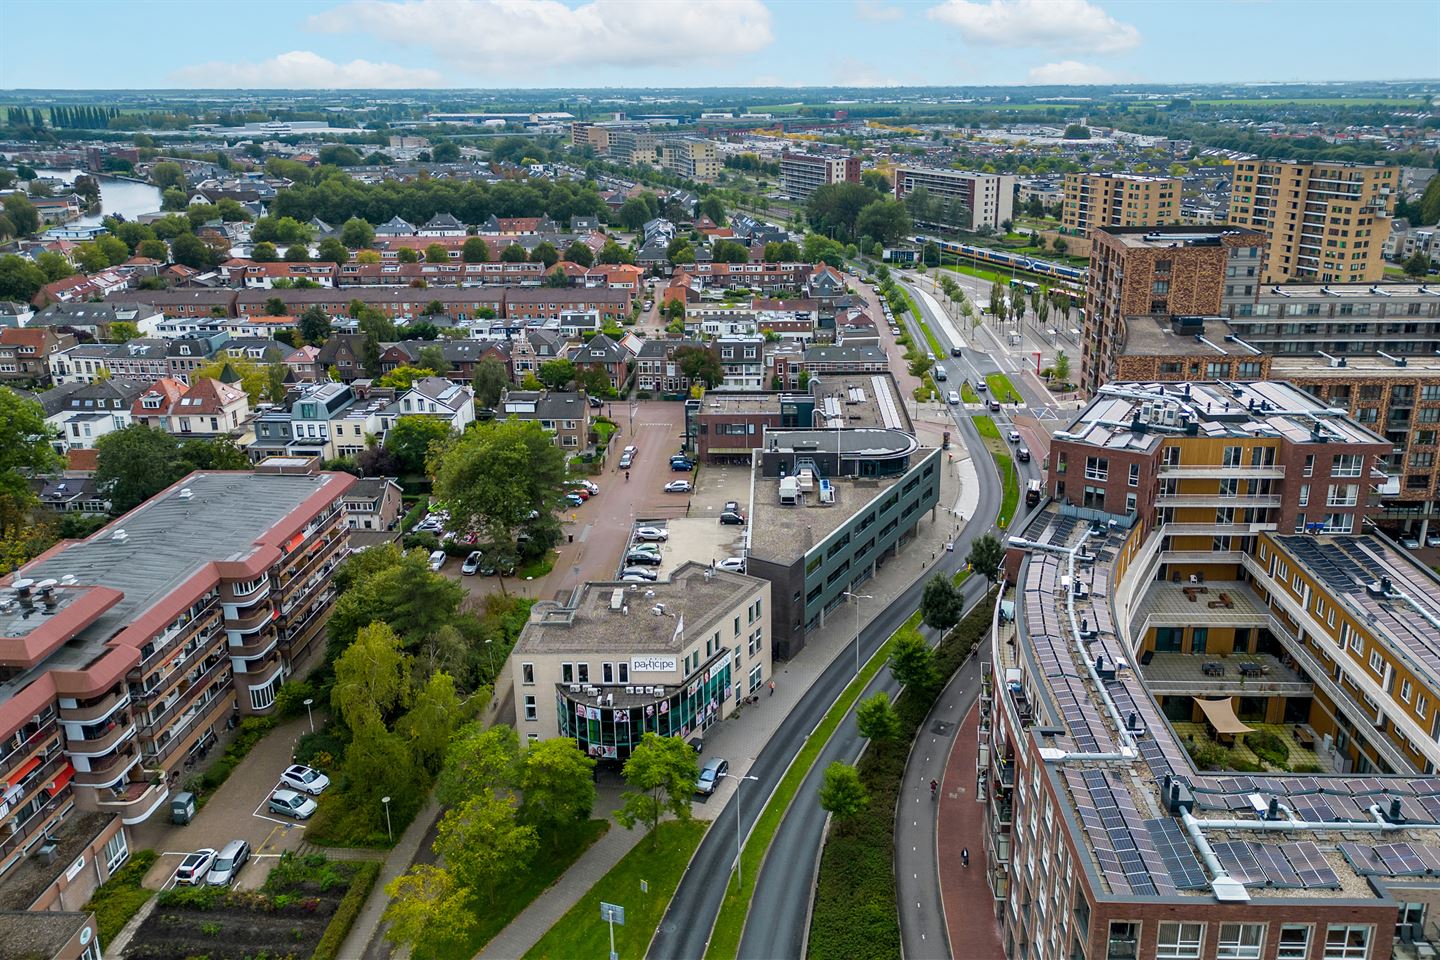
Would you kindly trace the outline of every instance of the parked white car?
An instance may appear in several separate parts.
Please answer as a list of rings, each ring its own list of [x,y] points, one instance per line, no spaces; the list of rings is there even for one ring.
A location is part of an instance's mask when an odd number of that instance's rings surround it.
[[[446,560],[447,554],[442,550],[437,550],[432,552],[429,558],[429,566],[430,570],[437,572],[442,568]]]
[[[636,528],[634,535],[635,539],[639,541],[664,541],[668,540],[668,532],[666,529],[652,526],[643,526]]]
[[[296,791],[314,796],[323,792],[330,783],[328,776],[314,769],[304,765],[296,764],[287,768],[282,775],[281,781],[284,786]]]

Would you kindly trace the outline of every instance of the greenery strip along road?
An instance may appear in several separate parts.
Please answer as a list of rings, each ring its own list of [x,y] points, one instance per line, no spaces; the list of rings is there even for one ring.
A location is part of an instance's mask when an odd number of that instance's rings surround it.
[[[1005,373],[986,374],[986,383],[993,397],[1003,403],[1020,404],[1024,402],[1023,398]]]
[[[651,838],[644,839],[627,854],[525,954],[526,959],[544,960],[548,958],[599,957],[609,956],[609,925],[600,919],[601,900],[625,907],[625,923],[614,927],[615,950],[621,957],[632,958],[643,956],[673,894],[710,823],[706,821],[664,821],[656,827]],[[642,881],[649,889],[642,892]]]
[[[744,845],[741,860],[744,874],[752,878],[748,892],[739,889],[736,877],[732,874],[705,956],[716,960],[732,958],[736,956],[759,870],[775,833],[794,796],[822,750],[862,692],[887,661],[895,640],[904,630],[916,628],[921,617],[918,611],[876,650],[857,677],[852,680],[808,737],[778,786],[763,808]]]
[[[999,529],[1006,529],[1014,517],[1019,501],[1018,477],[1015,464],[993,418],[987,415],[972,418],[975,426],[992,457],[1002,482],[1002,500],[996,524]]]

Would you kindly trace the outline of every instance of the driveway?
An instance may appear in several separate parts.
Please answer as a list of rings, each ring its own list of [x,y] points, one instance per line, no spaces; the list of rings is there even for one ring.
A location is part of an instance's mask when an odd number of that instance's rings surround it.
[[[231,840],[242,839],[251,843],[252,862],[243,869],[237,884],[240,889],[258,888],[281,853],[297,849],[303,839],[304,823],[270,814],[263,808],[283,769],[291,763],[299,737],[310,729],[306,717],[284,723],[258,742],[187,826],[170,824],[168,803],[145,822],[130,829],[135,849],[154,849],[160,857],[143,882],[146,887],[160,889],[170,885],[173,872],[185,854],[201,848],[219,849]]]

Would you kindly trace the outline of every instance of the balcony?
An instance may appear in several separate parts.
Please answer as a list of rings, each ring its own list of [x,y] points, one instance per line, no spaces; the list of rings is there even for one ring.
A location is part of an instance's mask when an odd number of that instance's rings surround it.
[[[134,825],[144,821],[169,798],[169,788],[165,783],[146,780],[128,783],[123,786],[97,792],[96,805],[99,809],[117,814],[125,825]]]
[[[1283,498],[1278,494],[1251,494],[1227,496],[1216,492],[1207,494],[1161,494],[1153,501],[1157,507],[1235,507],[1239,508],[1256,507],[1280,507]]]
[[[80,756],[94,756],[108,752],[121,741],[133,736],[136,731],[135,723],[128,714],[114,716],[103,726],[84,737],[67,739],[66,748],[69,753]]]
[[[335,590],[329,590],[318,598],[313,606],[295,623],[287,625],[283,632],[286,643],[292,645],[316,624],[323,621],[336,595]]]
[[[117,685],[101,696],[85,700],[78,700],[75,707],[59,706],[59,718],[64,721],[91,723],[104,719],[131,702],[131,698],[127,689],[122,685]]]
[[[230,643],[225,650],[226,655],[237,659],[246,660],[261,657],[273,650],[278,642],[278,631],[267,631],[242,643]]]
[[[1285,467],[1281,465],[1269,465],[1265,466],[1213,464],[1209,465],[1163,465],[1157,475],[1161,478],[1191,479],[1198,478],[1231,478],[1264,479],[1282,479],[1285,475]]]
[[[191,728],[207,717],[217,719],[223,712],[234,707],[234,699],[228,695],[232,688],[218,685],[204,691],[198,699],[190,703],[186,715],[182,716],[168,729],[169,737],[144,756],[145,764],[150,767],[160,767],[172,756],[184,741]]]
[[[140,760],[139,748],[131,744],[105,757],[89,759],[89,771],[81,771],[77,769],[74,775],[74,782],[80,786],[107,787],[118,783]]]
[[[0,863],[35,837],[41,827],[45,826],[50,818],[54,816],[62,806],[71,800],[68,786],[59,790],[35,812],[15,829],[0,845]]]
[[[158,732],[164,729],[175,717],[195,700],[195,696],[186,696],[190,691],[198,689],[203,693],[230,664],[229,657],[221,656],[204,669],[203,673],[183,688],[173,701],[151,715],[145,726],[146,735],[153,740]]]
[[[1202,653],[1156,652],[1141,669],[1151,693],[1158,696],[1267,696],[1308,697],[1314,695],[1313,685],[1304,674],[1269,654],[1249,654],[1237,653],[1223,658]],[[1224,673],[1205,673],[1206,665],[1218,665]]]
[[[34,751],[56,732],[57,726],[53,717],[46,722],[16,745],[6,751],[3,757],[0,757],[0,781],[8,782],[8,777],[11,771],[19,767],[21,763],[28,760]]]
[[[211,638],[220,621],[219,617],[202,615],[181,627],[168,633],[158,641],[152,653],[143,659],[136,671],[143,671],[184,642],[188,642],[198,637],[201,643]]]
[[[1278,525],[1274,523],[1254,523],[1250,524],[1177,522],[1164,524],[1159,531],[1162,537],[1181,536],[1251,536],[1264,532],[1274,532]]]
[[[224,602],[227,606],[242,607],[251,605],[267,597],[270,593],[272,585],[269,578],[262,576],[255,583],[251,590],[246,593],[233,592],[233,599]]]
[[[279,615],[272,605],[266,604],[247,616],[230,618],[225,621],[224,626],[233,641],[234,636],[252,634],[260,630]]]
[[[333,548],[337,541],[344,539],[342,528],[336,527],[332,535],[316,546],[312,551],[299,561],[298,566],[293,566],[281,573],[279,579],[280,586],[283,590],[292,583],[305,577],[318,566],[318,562],[334,552]]]

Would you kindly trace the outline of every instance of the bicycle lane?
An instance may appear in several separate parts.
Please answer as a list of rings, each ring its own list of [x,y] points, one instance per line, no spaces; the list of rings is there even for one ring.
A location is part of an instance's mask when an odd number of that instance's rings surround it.
[[[986,881],[983,865],[986,861],[983,845],[983,834],[987,807],[976,795],[976,762],[978,754],[978,705],[970,709],[959,729],[946,767],[939,807],[938,840],[940,893],[951,943],[966,943],[967,958],[1003,958],[1004,954],[994,910],[994,897]],[[961,848],[969,848],[971,855],[971,867],[962,865],[960,854]]]

